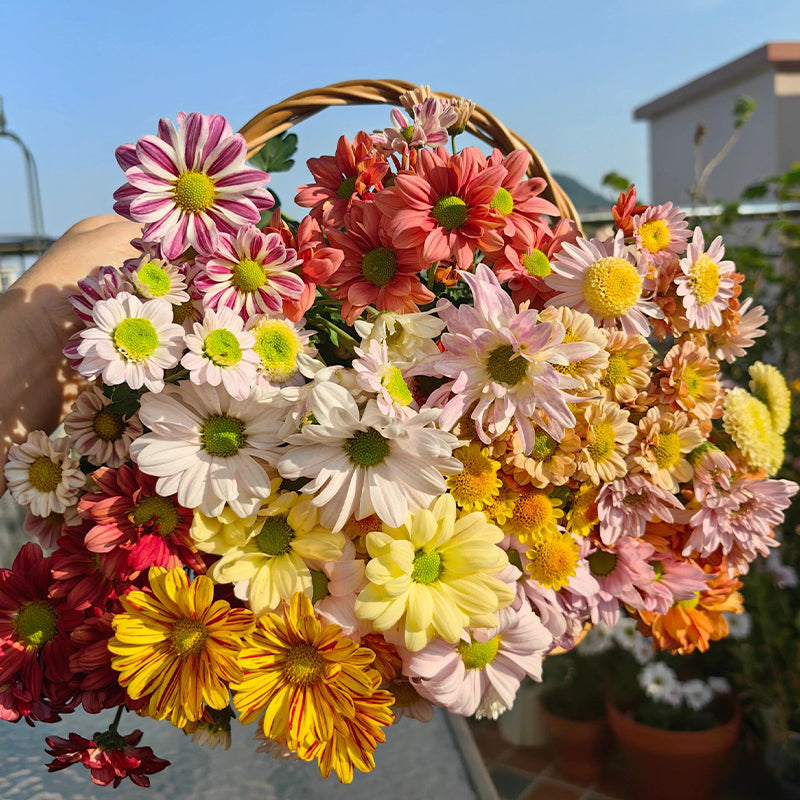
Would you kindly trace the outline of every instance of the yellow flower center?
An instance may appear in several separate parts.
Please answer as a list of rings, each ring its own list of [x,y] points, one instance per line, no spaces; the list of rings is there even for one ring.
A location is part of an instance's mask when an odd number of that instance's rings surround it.
[[[515,501],[511,523],[518,532],[519,537],[526,539],[549,529],[554,529],[556,525],[557,515],[550,497],[545,492],[533,491],[528,494],[521,496]]]
[[[337,198],[345,200],[349,200],[355,191],[356,178],[355,176],[351,176],[344,179],[341,183],[337,191]]]
[[[497,210],[502,216],[507,216],[511,214],[514,208],[514,202],[512,196],[508,190],[502,187],[500,187],[490,203],[490,207]]]
[[[583,289],[585,298],[592,312],[603,318],[619,317],[628,313],[640,299],[643,281],[633,264],[622,258],[616,257],[606,257],[592,264],[587,270]]]
[[[716,297],[720,282],[719,267],[707,254],[701,254],[690,269],[689,278],[697,304],[701,306],[707,305]]]
[[[255,541],[261,552],[274,557],[280,556],[289,552],[291,548],[291,543],[295,537],[295,531],[289,524],[286,517],[281,516],[267,517]]]
[[[225,329],[217,329],[210,332],[203,341],[203,354],[217,366],[228,367],[236,365],[242,359],[242,354],[237,337],[231,332]]]
[[[213,205],[216,195],[215,183],[204,173],[194,170],[190,170],[179,176],[173,189],[174,202],[183,212],[195,214],[204,212]]]
[[[532,578],[546,588],[553,588],[557,590],[569,584],[570,579],[575,573],[579,555],[577,546],[569,534],[552,533],[553,534],[535,539],[526,554],[529,560],[526,566],[526,570]]]
[[[469,644],[461,639],[456,646],[456,650],[461,657],[466,669],[484,669],[487,665],[493,661],[500,647],[500,637],[499,634],[486,642],[480,642],[473,640]]]
[[[694,596],[688,599],[675,601],[674,606],[679,608],[688,609],[692,609],[697,607],[699,603],[700,599],[700,595],[699,591],[694,592]]]
[[[630,365],[626,356],[624,353],[617,352],[610,355],[605,374],[600,382],[608,388],[613,388],[627,382],[631,372]]]
[[[145,288],[151,297],[160,297],[168,293],[171,287],[171,282],[168,273],[161,266],[159,262],[151,261],[140,266],[137,271],[137,277],[139,281]]]
[[[431,215],[440,226],[448,230],[458,228],[464,224],[468,217],[468,209],[465,202],[461,198],[454,196],[444,196],[438,200],[432,209]]]
[[[538,461],[547,461],[557,451],[558,443],[544,431],[537,431],[530,457]]]
[[[44,493],[54,492],[60,484],[62,479],[62,467],[60,463],[56,463],[46,456],[42,455],[35,458],[29,469],[28,475],[30,482],[37,491]]]
[[[293,329],[287,324],[279,320],[269,320],[259,324],[254,332],[256,340],[254,349],[260,358],[260,368],[269,378],[278,382],[283,382],[294,376],[297,371],[297,359],[303,350],[302,341]]]
[[[180,617],[174,625],[170,638],[170,643],[174,652],[181,657],[186,657],[199,654],[203,650],[204,644],[209,635],[207,627],[201,622],[184,617]]]
[[[441,556],[437,551],[433,550],[426,552],[420,548],[415,554],[411,578],[414,582],[426,585],[433,583],[439,579],[443,570],[443,566],[441,560]]]
[[[381,378],[381,384],[386,390],[392,400],[396,403],[404,407],[409,405],[413,399],[411,392],[401,373],[400,369],[394,366],[390,366],[384,372]]]
[[[657,442],[653,449],[653,454],[659,469],[670,469],[677,463],[681,455],[681,445],[679,435],[673,432],[659,434]]]
[[[455,450],[454,455],[463,465],[463,470],[459,473],[449,476],[446,481],[449,491],[460,507],[471,506],[476,503],[488,503],[497,494],[501,484],[497,474],[498,462],[493,462],[488,456],[488,451],[484,449],[479,450],[473,447],[468,447]]]
[[[306,685],[310,683],[315,683],[323,676],[325,665],[325,660],[313,645],[306,642],[300,642],[290,648],[286,654],[283,664],[283,675],[290,683],[298,685]]]
[[[491,351],[487,360],[486,367],[488,374],[494,381],[510,386],[518,385],[527,375],[529,363],[522,355],[517,353],[511,344],[502,344]]]
[[[365,431],[356,431],[353,436],[345,441],[345,449],[351,462],[357,466],[368,467],[375,466],[383,462],[390,452],[389,441],[385,438],[374,428],[370,428]]]
[[[609,575],[616,569],[618,558],[616,554],[603,550],[598,550],[587,557],[590,570],[593,574],[601,577],[605,577]]]
[[[397,264],[395,255],[393,251],[384,247],[379,247],[369,251],[363,256],[361,264],[361,272],[365,280],[378,287],[384,287],[388,285],[397,271]]]
[[[39,648],[56,637],[58,616],[54,608],[44,600],[40,600],[26,604],[20,608],[14,621],[14,628],[19,638],[29,647]]]
[[[101,409],[95,416],[92,422],[92,427],[95,433],[102,441],[109,442],[119,440],[127,427],[122,415]]]
[[[232,269],[232,283],[240,292],[249,293],[255,292],[265,284],[267,280],[266,274],[261,263],[249,258],[242,258]]]
[[[612,422],[604,420],[591,427],[591,431],[593,436],[593,441],[587,446],[586,450],[595,463],[600,463],[604,461],[615,451],[616,445],[616,433]]]
[[[668,248],[672,240],[672,237],[668,226],[663,220],[655,219],[644,223],[637,230],[641,243],[642,247],[651,253],[657,253]]]
[[[551,267],[549,259],[545,253],[535,248],[528,253],[523,255],[521,262],[523,267],[525,268],[529,275],[542,278],[548,276],[551,272]]]
[[[203,424],[200,436],[203,447],[211,456],[225,458],[233,456],[246,444],[245,425],[241,419],[227,415],[221,414],[209,416]]]
[[[684,370],[681,376],[681,379],[685,384],[689,395],[694,398],[700,393],[703,387],[703,379],[699,372],[692,366],[687,366]]]
[[[137,526],[144,526],[153,523],[157,524],[159,532],[162,536],[167,537],[177,528],[180,520],[178,512],[174,503],[168,499],[160,496],[152,496],[145,498],[137,505],[129,516],[130,521]]]
[[[120,323],[113,332],[113,340],[115,348],[125,361],[138,362],[146,360],[157,348],[159,344],[158,333],[150,320],[142,318],[127,318]]]
[[[570,532],[584,537],[589,535],[598,522],[596,503],[598,492],[595,488],[587,487],[579,490],[567,515],[567,527]]]

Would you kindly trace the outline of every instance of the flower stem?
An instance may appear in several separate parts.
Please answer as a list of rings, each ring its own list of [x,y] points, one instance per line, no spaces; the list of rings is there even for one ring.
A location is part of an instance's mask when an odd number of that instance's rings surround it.
[[[108,729],[116,733],[122,714],[125,709],[125,705],[120,705],[117,710],[116,716]]]

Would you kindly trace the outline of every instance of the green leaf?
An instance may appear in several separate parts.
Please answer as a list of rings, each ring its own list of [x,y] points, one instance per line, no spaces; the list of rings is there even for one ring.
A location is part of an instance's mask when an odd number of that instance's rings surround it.
[[[604,176],[602,180],[602,185],[606,186],[611,189],[621,192],[626,191],[631,184],[631,181],[626,177],[620,174],[615,171],[611,171]]]
[[[288,171],[293,167],[295,162],[292,158],[297,149],[298,139],[295,133],[284,133],[269,139],[261,149],[250,158],[249,163],[254,167],[270,173]]]

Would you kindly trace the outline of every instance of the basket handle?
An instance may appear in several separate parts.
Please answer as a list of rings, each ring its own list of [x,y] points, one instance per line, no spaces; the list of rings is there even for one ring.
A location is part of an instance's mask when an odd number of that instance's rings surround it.
[[[301,92],[265,109],[248,121],[240,130],[248,145],[248,158],[260,150],[268,140],[330,106],[387,104],[400,106],[400,94],[416,88],[416,84],[395,80],[353,80]],[[496,147],[506,154],[515,149],[523,149],[531,154],[528,176],[544,178],[548,185],[541,195],[556,205],[562,217],[572,219],[580,226],[580,221],[576,209],[566,193],[553,178],[540,156],[534,148],[482,107],[476,106],[465,129],[478,138]],[[449,98],[456,96],[447,93],[433,92],[436,97]]]

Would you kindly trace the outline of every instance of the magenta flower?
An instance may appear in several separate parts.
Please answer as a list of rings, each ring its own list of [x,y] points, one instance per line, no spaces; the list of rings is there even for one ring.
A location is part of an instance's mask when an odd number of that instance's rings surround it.
[[[261,211],[272,207],[274,202],[264,186],[270,178],[265,172],[245,167],[246,143],[241,135],[233,133],[227,121],[221,115],[178,114],[177,130],[170,119],[160,119],[157,136],[143,136],[135,145],[124,145],[117,150],[117,159],[129,182],[115,192],[115,211],[124,217],[144,224],[143,239],[160,243],[165,258],[175,260],[190,246],[201,252],[213,251],[217,242],[218,232],[233,233],[241,226],[259,221]]]

